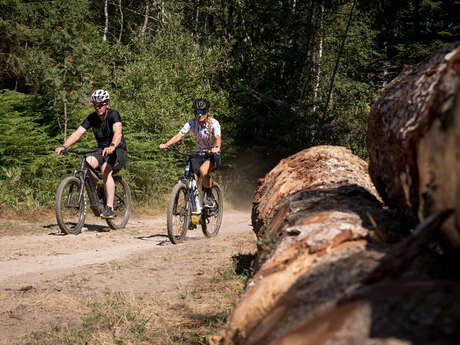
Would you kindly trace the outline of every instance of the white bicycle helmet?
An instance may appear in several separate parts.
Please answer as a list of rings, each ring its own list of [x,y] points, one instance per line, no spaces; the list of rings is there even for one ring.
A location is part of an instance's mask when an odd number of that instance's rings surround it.
[[[110,100],[110,96],[108,92],[102,89],[100,89],[95,91],[94,91],[92,95],[91,96],[91,103],[102,103],[107,101]]]

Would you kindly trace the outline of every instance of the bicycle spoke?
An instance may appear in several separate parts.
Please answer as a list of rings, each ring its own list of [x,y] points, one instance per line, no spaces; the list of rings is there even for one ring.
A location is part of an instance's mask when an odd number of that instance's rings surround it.
[[[216,236],[220,228],[222,219],[223,211],[223,199],[221,190],[218,184],[214,183],[211,189],[212,196],[211,196],[214,200],[214,207],[208,208],[204,208],[203,212],[202,221],[202,230],[205,236],[210,237]]]
[[[74,177],[68,177],[62,181],[58,189],[56,199],[56,214],[59,227],[65,233],[78,234],[83,226],[85,218],[86,210],[84,195],[82,195],[80,200],[80,180]]]
[[[130,189],[127,183],[119,176],[114,176],[115,187],[115,191],[114,202],[113,207],[116,214],[115,218],[106,220],[109,226],[113,229],[120,229],[125,227],[128,221],[130,214],[131,200],[131,196]]]
[[[189,225],[190,219],[190,209],[189,209],[186,197],[186,186],[182,183],[178,183],[173,189],[168,207],[168,215],[167,222],[168,236],[173,244],[180,242],[185,239],[185,236]]]

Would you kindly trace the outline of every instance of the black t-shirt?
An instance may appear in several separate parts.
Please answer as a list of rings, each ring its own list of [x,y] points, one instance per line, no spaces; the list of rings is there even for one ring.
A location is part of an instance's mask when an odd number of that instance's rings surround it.
[[[101,121],[97,113],[95,112],[91,113],[80,125],[87,130],[92,127],[93,132],[98,143],[99,148],[104,148],[110,146],[113,138],[114,133],[113,128],[113,124],[121,121],[120,114],[115,110],[108,108],[107,111],[107,115],[105,119]],[[126,150],[126,144],[123,133],[122,138],[120,144],[116,147]]]

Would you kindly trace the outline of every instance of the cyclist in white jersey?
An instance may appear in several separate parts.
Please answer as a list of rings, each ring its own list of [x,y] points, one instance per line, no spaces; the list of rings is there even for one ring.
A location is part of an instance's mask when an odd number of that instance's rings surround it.
[[[190,130],[194,134],[197,151],[208,150],[213,154],[211,157],[196,157],[192,159],[192,170],[197,183],[200,176],[203,176],[202,186],[205,192],[205,196],[211,196],[212,179],[209,173],[219,167],[221,162],[220,152],[221,144],[221,130],[219,122],[212,117],[209,111],[210,103],[206,99],[200,98],[194,100],[193,107],[195,118],[188,121],[176,135],[171,138],[165,143],[158,146],[162,150],[166,150],[169,146],[173,145],[183,138]],[[212,207],[213,199],[210,197],[204,197],[204,207]]]

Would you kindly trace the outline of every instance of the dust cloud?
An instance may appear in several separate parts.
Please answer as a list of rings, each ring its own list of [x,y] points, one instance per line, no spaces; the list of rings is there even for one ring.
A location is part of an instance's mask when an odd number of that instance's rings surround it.
[[[231,208],[242,210],[247,210],[253,207],[251,203],[255,193],[258,179],[263,178],[279,161],[281,157],[271,153],[262,147],[252,147],[239,154],[235,158],[230,161],[225,161],[225,155],[223,158],[223,168],[216,171],[216,180],[223,186],[224,194],[224,198]]]

